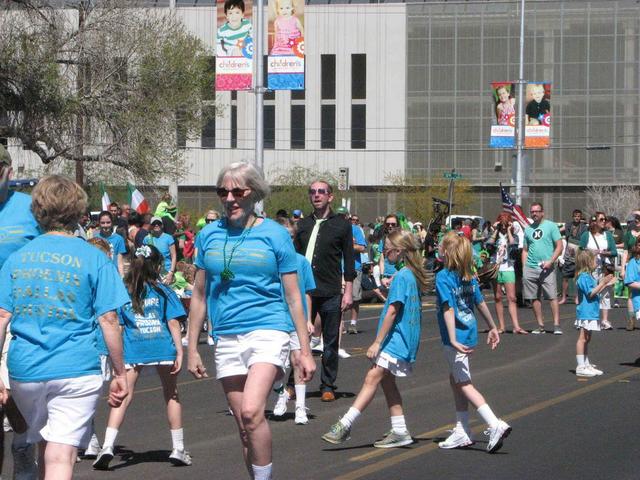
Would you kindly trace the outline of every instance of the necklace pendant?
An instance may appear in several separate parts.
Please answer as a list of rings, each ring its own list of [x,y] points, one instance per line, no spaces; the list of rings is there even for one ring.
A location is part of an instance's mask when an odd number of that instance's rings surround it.
[[[235,276],[231,270],[227,267],[226,268],[225,267],[221,273],[221,276],[222,280],[227,281],[232,280]]]

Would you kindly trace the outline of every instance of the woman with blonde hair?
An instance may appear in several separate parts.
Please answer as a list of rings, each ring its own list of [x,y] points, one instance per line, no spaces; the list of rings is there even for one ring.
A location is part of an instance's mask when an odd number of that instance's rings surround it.
[[[109,404],[118,406],[129,393],[125,375],[121,339],[116,310],[130,301],[115,266],[105,254],[74,235],[79,219],[87,207],[87,195],[76,183],[64,176],[52,175],[41,179],[32,194],[32,212],[45,234],[36,238],[9,257],[0,271],[0,348],[4,342],[6,326],[9,322],[13,338],[8,360],[9,374],[13,396],[28,425],[28,443],[41,442],[39,465],[40,478],[62,480],[71,478],[78,448],[85,445],[102,387],[101,367],[95,340],[96,322],[100,325],[112,362],[114,374],[110,387]],[[6,402],[6,388],[0,380],[0,402]]]
[[[447,235],[444,240],[441,252],[444,258],[444,268],[436,276],[436,297],[438,322],[445,355],[450,371],[450,383],[453,393],[456,410],[456,424],[450,436],[438,445],[442,449],[450,449],[468,446],[472,444],[468,415],[468,403],[472,404],[489,427],[487,431],[490,437],[487,447],[487,452],[492,453],[501,448],[503,440],[510,434],[511,428],[507,423],[496,417],[482,395],[472,384],[469,363],[469,358],[477,344],[477,322],[473,311],[474,305],[481,312],[489,328],[487,342],[492,350],[496,348],[500,340],[499,334],[488,308],[483,298],[477,281],[474,276],[472,249],[470,242],[464,237]]]
[[[323,435],[322,439],[330,443],[339,444],[349,439],[352,425],[374,398],[377,388],[381,383],[390,412],[391,429],[384,438],[374,443],[375,448],[392,448],[411,444],[413,440],[406,426],[401,396],[395,381],[395,377],[404,377],[411,374],[419,346],[421,327],[421,294],[428,289],[428,276],[423,267],[423,258],[420,252],[420,244],[415,236],[407,231],[395,230],[385,238],[384,251],[387,259],[398,267],[380,318],[376,338],[367,351],[367,357],[374,363],[367,373],[362,387],[355,401],[346,414]]]

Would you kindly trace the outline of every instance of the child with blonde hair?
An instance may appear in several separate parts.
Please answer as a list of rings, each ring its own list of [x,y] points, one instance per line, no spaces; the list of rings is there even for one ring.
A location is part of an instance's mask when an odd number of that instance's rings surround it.
[[[349,439],[352,426],[355,421],[374,398],[377,388],[381,384],[390,411],[391,429],[381,440],[374,443],[375,448],[392,448],[411,444],[413,440],[406,426],[401,396],[396,384],[395,377],[407,377],[412,371],[419,345],[421,328],[421,292],[428,290],[428,277],[424,269],[419,243],[414,235],[407,231],[395,230],[387,236],[384,246],[384,256],[399,267],[390,286],[389,293],[380,317],[375,342],[367,349],[367,356],[373,363],[365,377],[364,383],[355,401],[346,414],[323,435],[322,439],[330,443],[339,444]]]
[[[576,345],[576,358],[577,362],[576,375],[582,377],[592,377],[604,373],[590,364],[588,358],[588,346],[591,341],[591,331],[600,331],[599,318],[600,318],[599,293],[615,281],[615,277],[611,274],[604,276],[597,283],[593,275],[596,268],[596,254],[591,250],[580,250],[576,259],[576,282],[578,301],[575,326],[580,331]]]
[[[444,268],[436,276],[437,317],[446,360],[450,371],[450,384],[453,392],[456,410],[456,424],[450,436],[439,444],[439,448],[448,449],[470,446],[472,443],[468,417],[468,403],[472,404],[489,427],[485,433],[489,435],[487,451],[492,454],[501,448],[503,441],[510,433],[512,429],[506,422],[497,418],[481,394],[472,384],[469,363],[469,358],[477,344],[477,323],[473,309],[476,305],[490,329],[487,340],[492,350],[496,348],[500,340],[499,334],[489,310],[483,298],[473,272],[473,260],[471,244],[465,237],[447,234],[443,240],[441,253],[444,259]]]

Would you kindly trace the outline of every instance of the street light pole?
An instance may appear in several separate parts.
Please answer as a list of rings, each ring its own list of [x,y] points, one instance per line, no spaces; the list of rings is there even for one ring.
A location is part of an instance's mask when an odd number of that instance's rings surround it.
[[[524,61],[524,37],[525,15],[525,0],[521,0],[520,7],[520,51],[519,68],[518,91],[517,128],[516,132],[517,136],[516,181],[516,204],[521,205],[522,199],[523,167],[523,154],[524,132],[524,112],[523,108],[525,99]]]
[[[256,0],[255,4],[256,8],[256,20],[254,26],[254,54],[256,69],[255,82],[255,165],[259,170],[264,171],[264,136],[263,132],[264,124],[264,90],[263,79],[264,75],[263,60],[263,43],[264,38],[263,34],[264,26],[264,0]]]

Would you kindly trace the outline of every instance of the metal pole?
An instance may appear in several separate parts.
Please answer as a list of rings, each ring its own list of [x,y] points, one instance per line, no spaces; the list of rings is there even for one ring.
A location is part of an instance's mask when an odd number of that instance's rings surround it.
[[[448,203],[449,203],[448,207],[449,215],[452,215],[453,211],[453,199],[455,175],[455,169],[451,169],[451,177],[449,185],[448,194]]]
[[[518,87],[517,130],[516,132],[517,136],[516,183],[516,203],[521,205],[523,176],[523,153],[524,131],[524,114],[523,109],[525,97],[524,62],[524,36],[525,14],[525,0],[521,0],[520,9],[520,48],[519,71]]]
[[[264,116],[263,112],[264,102],[264,93],[263,76],[264,78],[263,55],[264,50],[263,46],[264,34],[263,36],[264,25],[264,0],[255,0],[256,12],[256,17],[254,25],[254,56],[256,68],[255,83],[255,164],[260,170],[264,171],[264,136],[263,132],[264,126]]]

